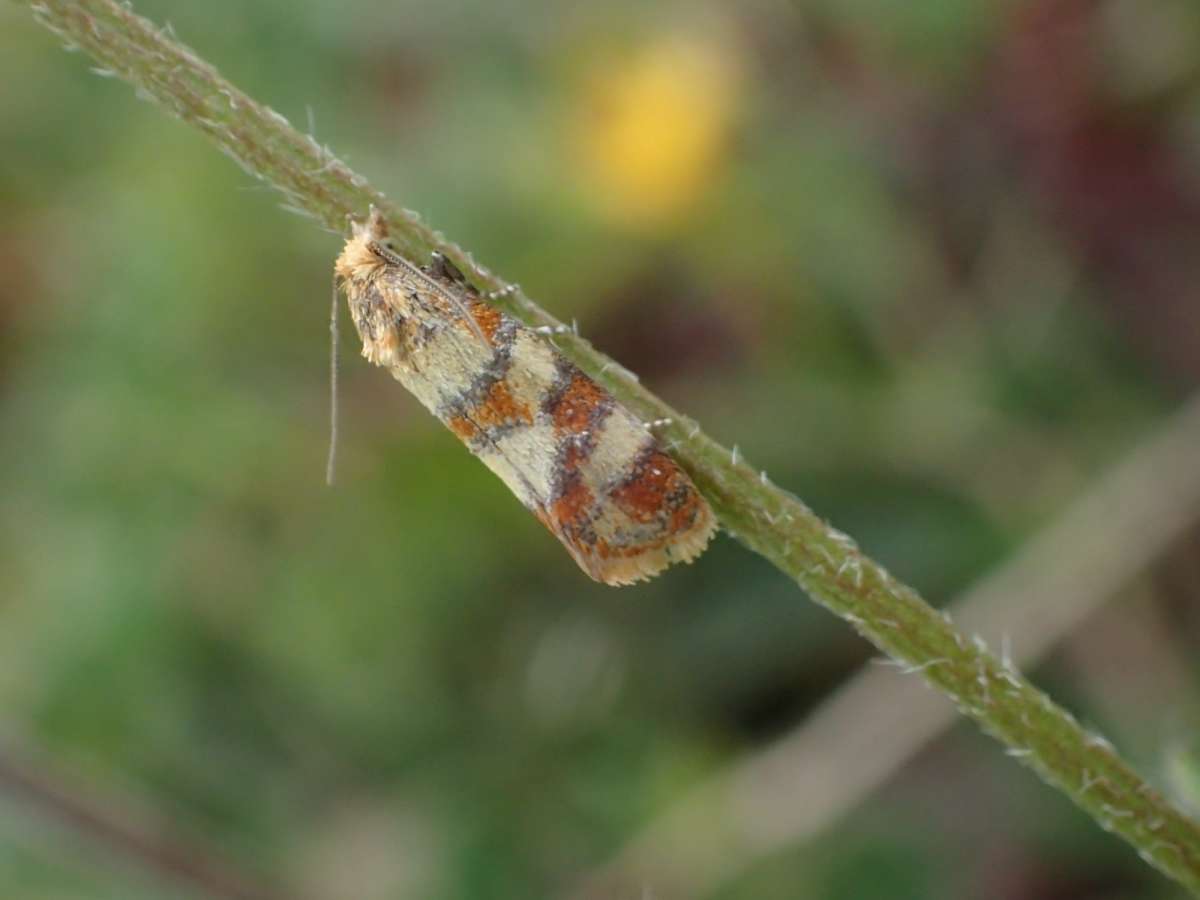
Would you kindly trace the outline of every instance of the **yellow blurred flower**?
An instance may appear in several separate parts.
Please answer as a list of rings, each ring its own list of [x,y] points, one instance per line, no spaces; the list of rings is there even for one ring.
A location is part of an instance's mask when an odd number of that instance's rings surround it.
[[[585,191],[604,215],[631,227],[657,229],[668,225],[694,204],[713,183],[722,167],[736,96],[737,73],[730,48],[702,39],[675,36],[644,46],[620,61],[609,55],[585,77],[584,98],[573,135],[580,164],[577,170]]]

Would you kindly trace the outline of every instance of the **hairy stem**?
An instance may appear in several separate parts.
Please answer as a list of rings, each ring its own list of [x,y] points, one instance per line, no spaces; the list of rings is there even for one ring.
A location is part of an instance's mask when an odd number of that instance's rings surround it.
[[[1102,826],[1129,841],[1146,861],[1194,892],[1200,893],[1200,826],[1183,815],[1128,766],[1105,739],[1089,731],[978,640],[969,637],[858,549],[855,542],[823,521],[795,497],[770,483],[765,475],[703,433],[698,426],[639,384],[635,376],[590,346],[512,286],[473,261],[465,251],[441,238],[413,214],[397,207],[312,138],[291,127],[285,118],[236,89],[190,49],[113,0],[25,0],[40,23],[93,56],[106,70],[131,82],[143,94],[201,131],[252,175],[280,189],[290,206],[341,233],[348,215],[360,215],[373,203],[386,214],[399,250],[420,262],[434,248],[445,254],[502,308],[534,326],[547,326],[561,332],[556,340],[562,350],[646,420],[668,419],[661,431],[668,446],[711,501],[725,529],[795,580],[811,597],[848,622],[870,642],[948,696],[958,708],[1008,747],[1008,752],[1065,793]]]
[[[638,885],[653,884],[666,896],[692,897],[715,893],[767,855],[814,840],[879,787],[956,718],[953,709],[915,680],[899,678],[892,666],[868,665],[832,692],[790,732],[746,754],[677,797],[627,841],[607,864],[585,873],[564,897],[576,900],[638,895]],[[1199,393],[1117,465],[1101,476],[1045,529],[997,569],[976,581],[953,605],[955,620],[981,633],[1008,639],[1013,659],[1023,666],[1034,663],[1124,588],[1200,521],[1200,397]],[[1179,797],[1200,801],[1200,755],[1189,770],[1186,746],[1179,746],[1167,771]],[[1173,648],[1163,645],[1155,664],[1169,670]],[[1128,611],[1133,621],[1150,611],[1144,606]],[[1170,703],[1171,688],[1164,685],[1164,701]]]

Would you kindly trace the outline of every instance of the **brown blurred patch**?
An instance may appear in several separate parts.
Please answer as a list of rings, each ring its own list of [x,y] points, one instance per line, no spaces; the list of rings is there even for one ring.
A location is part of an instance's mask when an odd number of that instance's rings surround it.
[[[362,82],[374,85],[374,93],[392,111],[404,111],[409,114],[426,103],[430,88],[436,76],[436,64],[423,49],[415,46],[397,46],[386,45],[376,47],[359,60],[363,75]]]
[[[1200,67],[1183,68],[1133,101],[1121,93],[1106,62],[1116,50],[1105,45],[1104,5],[1096,0],[1025,0],[1009,12],[989,58],[980,61],[975,82],[962,95],[940,96],[900,64],[885,69],[859,46],[860,35],[847,32],[815,8],[799,15],[806,41],[797,56],[814,62],[825,80],[846,102],[846,115],[859,117],[877,142],[897,191],[935,235],[948,275],[968,288],[996,211],[1013,191],[1027,193],[1079,258],[1091,286],[1086,295],[1102,306],[1140,351],[1173,378],[1186,384],[1200,383],[1200,303],[1195,302],[1200,278],[1200,191],[1176,135],[1192,115],[1185,105],[1195,96]],[[912,299],[927,323],[946,312],[933,294]],[[759,49],[792,48],[776,34],[758,35]],[[775,70],[786,69],[787,56],[767,54]],[[773,70],[781,82],[796,82],[798,92],[812,89]],[[972,296],[969,290],[953,298],[958,303]]]
[[[1196,527],[1178,541],[1177,546],[1162,560],[1156,565],[1152,577],[1156,595],[1165,606],[1164,615],[1177,629],[1177,633],[1187,635],[1200,635],[1200,527]]]
[[[1107,290],[1095,291],[1146,354],[1164,364],[1171,374],[1193,384],[1200,381],[1200,304],[1195,302],[1200,278],[1200,198],[1172,139],[1173,121],[1183,112],[1167,94],[1154,103],[1130,104],[1108,94],[1104,88],[1097,17],[1101,5],[1091,0],[1027,1],[1015,12],[1007,39],[999,49],[994,75],[1001,137],[1060,228],[1079,249],[1090,270],[1098,274]]]
[[[647,380],[683,378],[693,374],[737,367],[747,357],[755,328],[749,310],[757,307],[742,298],[716,298],[696,286],[675,265],[655,263],[619,288],[602,306],[606,313],[602,320],[589,329],[593,343]],[[743,315],[734,315],[734,309],[742,309]]]
[[[31,261],[34,250],[33,242],[26,237],[10,232],[0,234],[0,341],[0,390],[2,390],[20,342],[21,323],[33,305],[38,305],[43,291],[37,283],[36,271]]]

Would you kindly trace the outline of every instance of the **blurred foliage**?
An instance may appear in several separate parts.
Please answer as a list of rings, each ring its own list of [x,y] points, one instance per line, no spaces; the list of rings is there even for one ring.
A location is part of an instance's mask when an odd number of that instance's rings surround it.
[[[341,241],[292,216],[197,136],[66,54],[16,6],[0,12],[0,440],[0,731],[26,735],[59,763],[146,805],[247,868],[325,898],[549,896],[700,778],[791,725],[866,659],[867,647],[726,537],[694,566],[619,592],[591,584],[499,483],[391,381],[346,353],[339,486],[324,488],[328,270]],[[512,279],[801,496],[929,597],[945,599],[1004,558],[1200,381],[1200,118],[1200,8],[1179,0],[1147,8],[1130,0],[970,3],[528,4],[140,0],[137,10],[173,29],[246,90],[303,124],[387,191]],[[719,897],[1160,897],[1166,886],[1131,854],[965,729],[949,734],[833,835],[764,864]],[[1167,624],[1139,667],[1176,660],[1187,676],[1155,705],[1163,720],[1096,696],[1095,653],[1061,654],[1039,676],[1152,769],[1170,725],[1196,714],[1200,573],[1195,540],[1121,608]],[[16,803],[0,802],[0,894],[32,898],[164,896],[164,886]]]
[[[1166,767],[1168,782],[1174,792],[1175,797],[1181,806],[1193,811],[1200,810],[1200,745],[1193,741],[1190,746],[1177,744],[1168,747],[1166,758]]]

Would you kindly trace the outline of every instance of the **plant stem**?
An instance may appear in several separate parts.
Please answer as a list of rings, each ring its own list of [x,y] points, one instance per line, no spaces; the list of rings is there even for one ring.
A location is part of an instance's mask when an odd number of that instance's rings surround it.
[[[564,352],[612,391],[615,396],[647,420],[670,419],[660,434],[715,507],[724,528],[796,581],[814,599],[845,620],[874,645],[948,696],[960,710],[1009,747],[1007,751],[1070,797],[1102,826],[1132,843],[1143,859],[1191,890],[1200,894],[1200,828],[1139,777],[1103,738],[1082,728],[1074,718],[976,639],[971,639],[857,548],[855,543],[743,460],[638,383],[637,378],[565,328],[557,341]],[[445,241],[410,212],[398,208],[312,138],[291,127],[285,118],[239,91],[192,51],[113,0],[26,0],[38,21],[121,77],[182,120],[198,128],[253,176],[279,188],[292,208],[341,233],[348,215],[361,215],[372,203],[388,217],[398,249],[418,262],[436,248],[457,264],[497,305],[531,325],[561,328],[561,324],[517,289],[474,262],[464,250]]]
[[[138,813],[132,799],[85,789],[78,781],[48,765],[45,753],[34,753],[27,747],[17,748],[10,737],[0,742],[0,789],[34,807],[96,843],[122,855],[125,860],[137,860],[142,868],[156,874],[191,893],[196,890],[216,900],[299,900],[295,893],[284,893],[239,870],[197,841],[184,839],[155,817]]]
[[[939,696],[888,667],[868,665],[828,694],[792,731],[750,751],[675,798],[632,835],[607,863],[583,874],[562,897],[566,900],[638,896],[639,885],[654,884],[662,896],[720,895],[729,883],[768,855],[818,839],[957,719],[954,712]],[[1048,526],[998,568],[980,578],[952,605],[956,621],[983,634],[1008,637],[1013,659],[1025,666],[1036,662],[1118,593],[1200,521],[1200,396],[1199,392],[1112,469],[1099,477]],[[1184,746],[1175,755],[1179,796],[1199,798],[1200,768],[1190,777]],[[1154,665],[1170,671],[1173,648],[1164,646]],[[1151,607],[1137,605],[1127,611],[1129,619],[1153,618]],[[1172,690],[1163,685],[1166,703]]]

